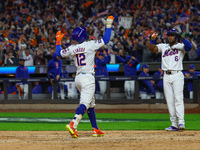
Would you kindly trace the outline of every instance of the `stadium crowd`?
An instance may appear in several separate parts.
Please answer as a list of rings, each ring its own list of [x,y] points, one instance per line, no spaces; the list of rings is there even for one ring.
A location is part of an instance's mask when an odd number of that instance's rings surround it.
[[[167,0],[162,1],[156,0],[137,0],[133,1],[127,0],[95,0],[91,1],[87,0],[56,0],[1,0],[0,9],[0,44],[1,66],[18,66],[19,58],[25,58],[25,66],[40,65],[47,65],[48,61],[52,59],[52,55],[55,51],[55,40],[56,32],[60,29],[65,36],[62,42],[62,47],[68,47],[71,43],[71,34],[73,29],[78,26],[85,26],[89,35],[87,40],[101,38],[105,30],[105,18],[109,15],[113,15],[115,18],[113,26],[113,33],[111,41],[106,45],[106,49],[110,50],[112,55],[113,50],[118,51],[120,56],[125,58],[126,55],[131,55],[137,58],[141,62],[160,62],[160,56],[150,53],[147,49],[145,45],[151,33],[155,31],[159,34],[157,41],[157,43],[164,42],[166,39],[166,31],[170,28],[175,28],[185,37],[191,41],[193,45],[192,50],[186,54],[184,60],[187,61],[200,60],[200,36],[199,32],[200,28],[200,5],[198,0]],[[119,17],[132,17],[132,24],[130,29],[126,29],[122,26],[119,25]],[[71,60],[65,60],[62,64],[71,64]]]
[[[48,62],[53,59],[53,55],[55,52],[55,46],[56,34],[59,30],[65,35],[62,41],[62,48],[66,48],[72,44],[72,32],[74,28],[81,26],[87,27],[88,40],[96,40],[101,39],[105,31],[105,19],[110,15],[115,16],[111,40],[106,46],[98,50],[97,57],[99,53],[103,55],[109,54],[114,56],[115,52],[117,52],[119,57],[126,59],[126,56],[131,55],[139,61],[144,63],[151,62],[160,62],[161,58],[160,54],[152,53],[146,48],[146,43],[152,33],[157,32],[158,35],[156,43],[166,42],[167,36],[167,30],[174,28],[192,43],[193,47],[184,57],[184,61],[200,61],[200,0],[133,0],[135,1],[127,0],[56,0],[0,0],[0,64],[2,67],[7,66],[19,66],[20,58],[25,60],[24,66],[43,65],[48,65]],[[119,23],[121,17],[131,17],[132,20],[130,29],[127,28]],[[62,64],[66,65],[73,64],[72,59],[63,59]],[[114,57],[111,57],[110,63],[120,63],[120,61]]]

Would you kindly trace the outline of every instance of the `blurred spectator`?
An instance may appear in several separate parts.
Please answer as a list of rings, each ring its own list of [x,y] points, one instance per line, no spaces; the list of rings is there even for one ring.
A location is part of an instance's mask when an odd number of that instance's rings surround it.
[[[21,66],[17,67],[15,75],[16,78],[25,79],[30,78],[29,71],[28,73],[28,69],[25,65],[24,67],[25,61],[25,59],[21,58],[20,61],[20,65]],[[17,87],[19,95],[19,99],[28,99],[28,82],[18,82],[17,85]]]
[[[7,88],[8,92],[7,90],[8,94],[18,94],[18,91],[16,86],[15,83],[9,82],[8,85],[8,90]]]
[[[3,66],[14,66],[15,64],[15,57],[13,56],[13,52],[11,51],[7,53],[9,54],[7,55],[6,53],[5,56],[4,62]]]
[[[53,55],[53,59],[48,62],[48,76],[50,79],[54,79],[54,82],[58,82],[59,79],[60,81],[60,77],[62,73],[62,59],[61,61],[60,57],[57,56],[55,52]],[[65,98],[64,95],[65,97],[64,92],[64,88],[63,84],[59,84],[60,86],[60,91],[61,99],[64,99]],[[55,92],[52,92],[52,99],[53,97],[53,93]]]
[[[140,42],[138,42],[138,40],[135,41],[138,48],[142,50],[142,61],[145,62],[154,62],[155,56],[155,54],[149,51],[146,46],[146,41],[147,43],[148,39],[145,39],[143,44],[140,44]]]
[[[65,34],[66,42],[65,47],[69,46],[72,30],[78,26],[83,26],[87,27],[89,38],[94,37],[97,39],[104,34],[105,26],[105,18],[109,15],[113,15],[115,18],[113,25],[113,43],[117,45],[116,40],[117,38],[119,43],[121,43],[123,51],[119,52],[124,56],[129,55],[136,57],[140,62],[145,61],[144,57],[145,53],[134,43],[137,38],[141,45],[145,45],[145,39],[147,39],[151,33],[156,31],[161,42],[166,42],[166,30],[174,27],[186,37],[186,38],[192,36],[192,39],[197,46],[199,44],[200,14],[199,0],[188,1],[184,0],[173,1],[175,0],[161,1],[156,0],[146,1],[148,0],[142,1],[93,1],[88,5],[86,5],[85,1],[76,1],[70,0],[66,1],[62,0],[57,1],[43,0],[44,1],[34,0],[29,1],[25,0],[12,1],[14,0],[2,0],[0,4],[1,8],[0,21],[0,37],[3,41],[3,49],[8,49],[13,51],[13,56],[15,56],[15,50],[21,50],[21,45],[26,44],[28,51],[29,49],[33,58],[33,52],[41,47],[43,48],[43,52],[48,47],[55,44],[56,31],[60,30]],[[131,24],[129,29],[126,29],[128,24],[124,24],[122,17],[129,17],[133,16]],[[4,63],[4,55],[2,59]]]
[[[163,80],[162,79],[158,79],[154,81],[155,96],[156,99],[164,99],[163,86]],[[161,70],[161,65],[160,65],[157,72],[154,73],[154,76],[157,78],[163,77],[164,73],[162,69]]]
[[[32,89],[32,94],[42,94],[42,88],[40,84],[38,83],[40,82],[34,82],[35,87]]]
[[[53,57],[52,58],[53,53],[54,53],[56,52],[52,49],[50,47],[48,52],[47,50],[43,53],[43,57],[46,58],[47,61],[46,65]],[[49,55],[48,53],[49,51]]]
[[[196,60],[200,61],[200,46],[199,44],[197,51],[197,56]]]
[[[22,58],[21,53],[21,51],[19,50],[17,51],[16,52],[15,65],[15,66],[19,66],[20,65],[19,60],[20,62],[20,58]]]
[[[184,72],[183,73],[187,78],[189,78],[194,75],[200,75],[200,72],[196,71],[195,70],[195,66],[192,64],[190,64],[189,66],[189,70],[190,71]],[[186,80],[186,82],[189,94],[190,99],[193,99],[193,80]]]
[[[139,88],[141,99],[151,99],[151,94],[153,94],[154,96],[155,92],[154,89],[150,80],[140,80],[139,83]],[[148,76],[149,76],[148,71],[149,73],[149,65],[145,64],[142,66],[142,70],[144,70],[138,75],[140,76],[145,76],[143,77]]]
[[[21,51],[23,59],[25,59],[25,66],[33,66],[33,58],[31,54],[30,55],[30,50],[25,49],[27,48],[26,44],[22,44],[21,47]]]
[[[34,55],[34,64],[37,65],[45,65],[45,58],[43,56],[42,50],[40,49],[34,53],[37,55]]]
[[[119,55],[116,55],[116,57],[120,62],[124,64],[124,68],[125,76],[134,76],[138,75],[136,74],[137,72],[136,67],[139,63],[139,62],[136,58],[132,56],[132,57],[129,55],[126,56],[126,59],[121,58]],[[134,98],[135,88],[135,80],[127,80],[129,81],[125,81],[124,84],[125,95],[127,99],[132,99]],[[117,52],[114,53],[117,54]]]
[[[196,45],[199,45],[200,43],[200,35],[199,31],[200,31],[198,28],[194,28],[193,35],[193,39]]]
[[[143,56],[143,52],[144,48],[143,50],[144,46],[143,48],[140,43],[140,46],[137,39],[135,42],[136,43],[137,41],[138,44],[135,44],[133,48],[132,46],[128,51],[129,55],[136,57],[139,61],[140,62],[144,61],[142,60]]]
[[[96,76],[99,77],[104,77],[109,76],[107,69],[106,64],[110,62],[111,58],[110,57],[110,51],[108,51],[104,50],[104,51],[99,53],[98,55],[99,56],[95,58],[96,60],[95,59],[96,67]],[[99,87],[100,91],[99,95],[99,99],[104,99],[105,94],[107,87],[107,82],[105,81],[98,81],[99,83]]]

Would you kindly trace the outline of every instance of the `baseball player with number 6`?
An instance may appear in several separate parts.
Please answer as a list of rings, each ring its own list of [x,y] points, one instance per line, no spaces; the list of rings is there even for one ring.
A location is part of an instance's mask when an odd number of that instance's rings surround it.
[[[156,45],[155,41],[156,36],[153,38],[152,36],[150,43],[147,43],[147,48],[152,52],[158,53],[157,52],[163,53],[161,54],[162,60],[162,69],[164,72],[163,82],[164,86],[164,92],[167,103],[170,116],[171,126],[167,128],[164,129],[167,131],[174,131],[183,130],[185,129],[184,110],[183,92],[184,86],[184,76],[182,72],[183,68],[183,64],[182,62],[184,57],[185,51],[189,51],[192,47],[191,43],[186,39],[181,36],[175,29],[172,29],[167,32],[167,36],[168,43],[163,43]],[[182,43],[177,42],[178,38]]]
[[[94,111],[95,104],[95,100],[94,96],[95,90],[94,64],[94,60],[96,51],[101,47],[107,43],[109,42],[111,34],[112,28],[111,28],[114,18],[113,16],[109,16],[107,19],[106,24],[106,28],[107,28],[104,35],[102,39],[98,40],[84,41],[87,39],[87,35],[86,28],[82,27],[78,27],[73,30],[72,35],[72,39],[76,41],[78,43],[77,44],[69,46],[69,47],[63,50],[62,51],[61,44],[61,40],[63,36],[60,31],[57,32],[56,41],[56,51],[57,55],[62,57],[71,56],[74,60],[77,70],[75,80],[75,84],[80,93],[80,104],[78,108],[76,109],[76,113],[73,119],[70,123],[66,125],[66,128],[69,132],[73,138],[79,138],[77,128],[80,121],[86,110],[92,126],[93,128],[93,137],[102,136],[105,134],[98,128],[96,121],[95,110]]]

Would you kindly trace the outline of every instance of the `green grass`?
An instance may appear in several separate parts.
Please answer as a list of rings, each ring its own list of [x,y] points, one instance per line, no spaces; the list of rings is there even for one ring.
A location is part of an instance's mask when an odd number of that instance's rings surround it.
[[[65,125],[74,117],[74,113],[26,113],[0,113],[0,130],[3,131],[65,131]],[[169,114],[153,114],[147,113],[149,114],[137,113],[97,113],[96,115],[98,126],[103,130],[162,130],[166,127],[171,126],[169,119]],[[200,130],[200,114],[185,114],[186,128],[188,130]],[[91,126],[87,114],[84,114],[83,118],[78,127],[78,130],[91,130]],[[57,122],[55,121],[49,122],[34,120],[39,118],[42,119],[61,119]],[[7,118],[16,119],[15,121],[7,120],[2,120],[3,118]],[[26,119],[25,121],[19,120],[20,118]],[[34,121],[30,121],[31,118]]]

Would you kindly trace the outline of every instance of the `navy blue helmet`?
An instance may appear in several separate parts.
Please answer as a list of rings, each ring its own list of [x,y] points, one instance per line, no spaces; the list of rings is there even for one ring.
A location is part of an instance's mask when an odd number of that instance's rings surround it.
[[[78,27],[74,29],[72,33],[72,39],[78,42],[78,43],[82,43],[83,42],[87,39],[87,35],[86,28],[84,27]]]
[[[171,29],[167,31],[167,35],[174,35],[178,33],[175,29]]]

